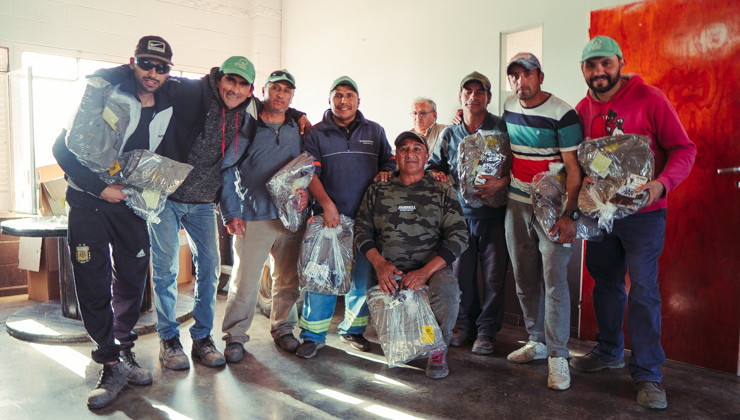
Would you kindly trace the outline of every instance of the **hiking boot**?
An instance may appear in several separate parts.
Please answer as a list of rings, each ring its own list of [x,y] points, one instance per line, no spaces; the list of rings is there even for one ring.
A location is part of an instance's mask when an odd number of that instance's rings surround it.
[[[243,343],[239,342],[228,342],[226,346],[224,353],[225,358],[226,362],[231,363],[237,363],[243,359],[245,349],[244,348]]]
[[[527,363],[536,360],[546,359],[547,355],[547,350],[545,344],[530,340],[522,347],[512,352],[507,356],[507,360],[514,363]]]
[[[667,399],[665,391],[659,382],[653,382],[646,381],[642,382],[638,382],[634,385],[637,392],[637,401],[642,407],[654,409],[663,409],[667,408]]]
[[[555,390],[567,390],[570,386],[570,376],[568,362],[565,357],[548,357],[548,388]]]
[[[610,361],[604,359],[600,356],[590,351],[588,354],[578,357],[578,356],[570,358],[570,366],[578,370],[586,372],[594,372],[607,369],[614,369],[623,368],[625,365],[623,358]]]
[[[456,326],[453,330],[452,337],[450,343],[451,346],[459,347],[464,345],[468,342],[469,338],[469,330],[463,327]]]
[[[179,370],[190,369],[189,360],[184,352],[178,336],[175,336],[169,339],[160,339],[160,348],[159,359],[164,367],[173,370]]]
[[[152,375],[150,371],[141,367],[136,360],[134,352],[133,353],[130,348],[121,350],[119,359],[125,368],[127,381],[130,384],[140,386],[152,384]]]
[[[126,374],[126,370],[123,364],[119,362],[111,365],[105,364],[100,372],[100,377],[95,389],[89,393],[87,405],[89,409],[99,409],[108,406],[117,396],[126,385],[127,381]]]
[[[368,340],[364,338],[363,334],[340,334],[340,340],[343,342],[348,344],[355,349],[363,352],[367,352],[371,350],[370,344]]]
[[[479,335],[476,339],[473,345],[472,350],[473,353],[484,355],[493,353],[495,346],[495,339],[491,337],[483,335]]]
[[[449,373],[449,369],[446,360],[446,347],[441,349],[435,350],[430,354],[426,368],[426,375],[428,378],[437,379],[445,378]]]
[[[208,367],[216,367],[223,366],[226,362],[223,354],[217,350],[211,336],[210,335],[201,339],[193,340],[191,354],[191,358],[200,360],[202,364]]]
[[[300,344],[300,342],[294,337],[292,333],[289,333],[278,338],[274,340],[276,344],[283,350],[290,353],[295,353]]]
[[[311,341],[305,341],[299,345],[296,351],[296,355],[300,358],[307,359],[314,357],[317,353],[317,351],[326,345],[323,343],[319,343]]]

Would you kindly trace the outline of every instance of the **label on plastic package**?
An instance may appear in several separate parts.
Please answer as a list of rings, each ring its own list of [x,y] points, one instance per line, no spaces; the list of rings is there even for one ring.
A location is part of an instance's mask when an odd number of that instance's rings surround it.
[[[639,187],[643,186],[648,182],[648,178],[639,175],[633,174],[629,174],[628,178],[625,180],[625,184],[617,191],[617,194],[627,197],[634,198],[638,195],[635,190]]]
[[[110,108],[106,106],[104,110],[103,109],[102,117],[105,122],[115,131],[117,128],[117,124],[119,120],[119,118]]]
[[[159,203],[160,196],[159,192],[153,190],[149,190],[145,189],[142,193],[142,196],[147,206],[151,209],[155,209]]]
[[[608,170],[612,162],[612,160],[605,155],[598,151],[590,165],[590,169],[591,169],[604,179],[608,174]]]
[[[114,175],[121,170],[120,164],[118,160],[117,159],[109,169],[109,175],[112,176]]]
[[[423,326],[422,327],[422,342],[426,344],[433,344],[435,340],[434,339],[434,327],[430,325],[425,325]]]

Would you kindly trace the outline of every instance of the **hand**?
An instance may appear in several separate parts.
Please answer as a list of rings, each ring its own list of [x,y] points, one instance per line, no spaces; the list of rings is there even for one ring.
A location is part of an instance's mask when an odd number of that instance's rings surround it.
[[[390,295],[398,290],[399,285],[395,278],[396,275],[403,275],[403,272],[387,260],[383,259],[383,260],[374,265],[375,270],[378,277],[378,283],[381,290],[385,293]]]
[[[383,182],[388,182],[388,181],[392,175],[392,172],[388,171],[381,171],[374,177],[373,182],[377,182],[379,180]]]
[[[440,171],[432,170],[430,170],[434,178],[438,181],[450,184],[450,183],[449,179],[447,175]]]
[[[453,125],[457,125],[461,123],[463,120],[462,121],[463,115],[463,111],[462,109],[458,109],[455,115],[451,121],[451,122]]]
[[[431,276],[426,273],[423,269],[420,269],[407,272],[401,280],[401,285],[413,290],[418,290],[421,286],[425,285]]]
[[[305,135],[310,127],[312,126],[305,114],[299,118],[298,122],[299,128],[299,132],[301,136],[305,136]]]
[[[308,205],[309,200],[308,197],[308,192],[304,189],[296,189],[295,191],[295,195],[296,195],[299,201],[298,207],[295,209],[299,212],[302,212]]]
[[[242,218],[238,217],[230,220],[226,223],[227,231],[230,234],[236,236],[243,236],[245,232],[246,228],[245,222]]]
[[[635,192],[640,193],[644,191],[647,191],[649,195],[648,199],[645,205],[645,208],[649,206],[659,199],[662,198],[665,193],[665,186],[661,182],[657,180],[653,180],[636,189]]]
[[[572,243],[576,240],[577,222],[566,216],[561,216],[556,222],[555,224],[548,234],[552,237],[559,234],[557,242],[560,243]]]
[[[484,199],[490,198],[503,188],[507,186],[509,182],[508,177],[501,178],[497,178],[493,176],[487,175],[480,175],[479,178],[485,180],[485,184],[474,185],[474,189],[479,190],[474,194]]]
[[[100,197],[104,200],[111,203],[118,203],[122,201],[129,195],[122,192],[123,185],[109,185],[100,193]]]
[[[582,188],[585,187],[590,184],[594,184],[595,183],[593,179],[593,178],[587,176],[583,178],[582,184]]]
[[[331,202],[326,205],[322,205],[323,210],[324,222],[324,227],[334,228],[339,225],[340,221],[339,214],[337,209],[333,202]]]

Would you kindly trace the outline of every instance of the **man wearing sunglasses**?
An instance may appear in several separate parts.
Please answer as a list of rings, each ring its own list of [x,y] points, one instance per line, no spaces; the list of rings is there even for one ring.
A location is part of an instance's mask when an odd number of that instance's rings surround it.
[[[77,298],[86,331],[98,347],[92,351],[92,360],[103,365],[97,387],[88,395],[88,408],[95,409],[105,407],[113,401],[127,383],[134,385],[147,385],[152,383],[152,374],[139,366],[131,349],[137,337],[133,329],[138,320],[150,259],[150,245],[146,221],[134,214],[123,201],[126,197],[121,185],[108,185],[92,170],[81,163],[65,144],[66,131],[54,143],[53,153],[67,177],[69,186],[66,196],[70,208],[68,216],[68,239],[71,252]],[[154,36],[145,36],[139,41],[129,67],[133,76],[113,85],[129,106],[131,121],[138,121],[136,128],[128,127],[120,153],[136,149],[160,150],[164,143],[163,139],[173,115],[173,108],[160,89],[166,78],[171,64],[172,50],[164,39]],[[103,112],[103,119],[111,124],[112,119]]]

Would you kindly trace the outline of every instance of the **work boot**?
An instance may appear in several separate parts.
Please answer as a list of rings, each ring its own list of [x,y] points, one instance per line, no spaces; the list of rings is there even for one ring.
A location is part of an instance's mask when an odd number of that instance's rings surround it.
[[[243,358],[245,349],[244,348],[243,343],[239,342],[228,342],[226,346],[224,353],[225,358],[226,362],[231,363],[235,363],[240,362]]]
[[[667,399],[665,391],[659,382],[643,381],[645,382],[638,382],[634,385],[637,392],[637,401],[642,407],[654,409],[663,409],[667,408]]]
[[[222,353],[217,350],[211,336],[210,335],[201,339],[193,340],[191,355],[193,359],[199,359],[203,365],[210,367],[216,367],[223,366],[226,362],[226,361]]]
[[[364,338],[363,334],[340,334],[340,340],[343,342],[348,344],[355,349],[363,352],[367,352],[371,350],[370,344],[368,340]]]
[[[175,336],[169,339],[160,339],[160,348],[159,359],[164,367],[173,370],[179,370],[190,369],[189,360],[184,352],[178,336]]]
[[[588,354],[578,357],[578,356],[570,358],[570,366],[578,370],[586,372],[594,372],[607,369],[616,369],[625,367],[625,363],[623,358],[610,361],[605,359],[593,352],[589,352]]]
[[[99,409],[107,406],[114,401],[117,396],[126,385],[127,381],[125,367],[121,362],[113,364],[104,364],[103,368],[100,372],[100,377],[95,389],[90,392],[88,396],[88,400],[87,404],[89,409]]]
[[[433,379],[438,379],[445,378],[449,373],[449,369],[446,360],[446,347],[441,349],[435,350],[430,354],[426,368],[426,376]]]
[[[283,350],[290,353],[295,353],[300,344],[300,342],[294,337],[292,333],[288,333],[274,340],[275,343]]]
[[[469,332],[467,328],[459,326],[456,326],[453,330],[452,339],[451,337],[450,345],[455,347],[459,347],[464,345],[468,342],[469,338]]]
[[[152,384],[152,375],[150,371],[141,367],[136,360],[134,352],[132,352],[130,348],[120,350],[120,355],[119,359],[126,371],[126,376],[128,384],[140,386]]]
[[[495,339],[491,337],[483,335],[479,335],[476,339],[473,345],[472,350],[473,353],[484,355],[493,353],[495,346]]]

